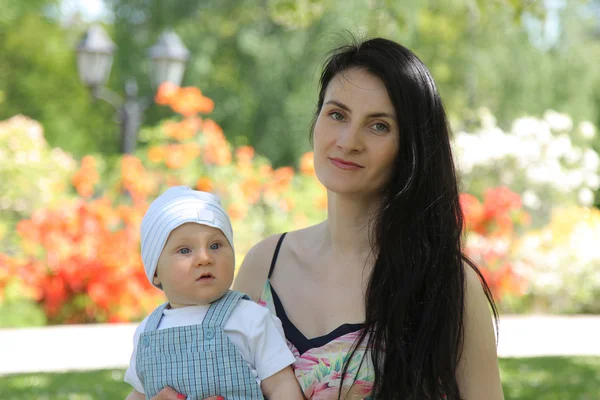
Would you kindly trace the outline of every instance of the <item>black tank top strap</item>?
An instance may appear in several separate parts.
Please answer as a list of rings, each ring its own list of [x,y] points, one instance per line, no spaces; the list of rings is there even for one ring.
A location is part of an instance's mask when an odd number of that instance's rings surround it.
[[[269,271],[268,278],[271,278],[271,276],[274,270],[278,256],[282,243],[287,233],[288,232],[284,232],[280,237],[277,243],[272,260]]]

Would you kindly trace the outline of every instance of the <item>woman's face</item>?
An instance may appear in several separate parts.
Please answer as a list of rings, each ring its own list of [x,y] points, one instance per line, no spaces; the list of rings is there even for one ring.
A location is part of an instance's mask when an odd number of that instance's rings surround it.
[[[314,161],[317,177],[326,188],[334,193],[367,196],[380,193],[383,188],[391,177],[393,163],[399,148],[399,135],[397,117],[384,83],[378,78],[361,69],[356,68],[347,70],[335,76],[327,87],[322,108],[317,118],[314,129]]]

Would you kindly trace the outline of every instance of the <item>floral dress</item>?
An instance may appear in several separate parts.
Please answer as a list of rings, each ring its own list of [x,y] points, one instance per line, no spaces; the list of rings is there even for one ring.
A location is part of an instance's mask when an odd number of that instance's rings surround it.
[[[337,398],[341,382],[341,376],[344,365],[353,347],[354,342],[360,336],[363,324],[345,324],[326,335],[308,340],[293,324],[288,318],[276,292],[267,279],[259,304],[268,308],[279,317],[282,322],[288,345],[296,358],[294,365],[295,374],[307,399],[312,400],[332,400]],[[357,349],[347,369],[342,390],[342,399],[352,400],[365,399],[371,400],[372,385],[374,380],[374,372],[370,355],[366,345],[361,344]],[[269,278],[273,271],[279,250],[285,234],[283,234],[277,245],[269,274]]]

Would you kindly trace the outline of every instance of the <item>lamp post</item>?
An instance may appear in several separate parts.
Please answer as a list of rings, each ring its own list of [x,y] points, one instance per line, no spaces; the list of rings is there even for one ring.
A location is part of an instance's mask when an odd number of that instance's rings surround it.
[[[101,26],[95,24],[89,28],[77,47],[77,64],[79,77],[83,84],[89,88],[94,98],[106,101],[115,108],[121,126],[122,152],[129,155],[135,151],[137,140],[137,135],[144,111],[152,99],[139,97],[137,84],[135,79],[128,79],[125,85],[125,95],[122,99],[118,94],[105,87],[111,69],[114,51],[116,47]],[[150,76],[153,90],[157,90],[162,83],[167,81],[180,86],[189,54],[188,50],[174,31],[169,30],[162,33],[155,45],[150,48],[148,52],[150,61]]]

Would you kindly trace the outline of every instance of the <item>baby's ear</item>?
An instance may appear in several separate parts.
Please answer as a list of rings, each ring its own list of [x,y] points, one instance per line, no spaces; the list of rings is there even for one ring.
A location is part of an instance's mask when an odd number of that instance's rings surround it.
[[[153,278],[153,281],[154,285],[159,286],[161,285],[161,283],[160,279],[157,274],[156,271]]]

